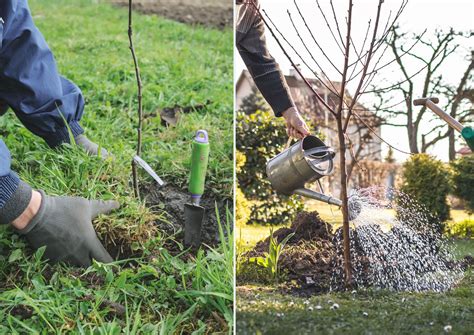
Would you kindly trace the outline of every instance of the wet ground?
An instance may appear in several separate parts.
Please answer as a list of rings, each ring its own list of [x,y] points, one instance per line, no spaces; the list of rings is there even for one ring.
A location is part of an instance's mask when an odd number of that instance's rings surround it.
[[[134,9],[145,14],[154,14],[183,23],[193,25],[201,25],[218,29],[231,28],[233,24],[233,6],[234,0],[137,0],[133,1]],[[128,6],[128,1],[120,0],[112,0],[113,3],[122,6]]]
[[[303,212],[298,214],[291,226],[275,231],[273,235],[279,243],[289,235],[294,233],[293,237],[289,240],[280,257],[279,265],[284,278],[280,282],[279,289],[298,296],[315,294],[337,290],[345,290],[344,276],[342,272],[343,265],[342,228],[333,232],[332,226],[321,219],[317,212]],[[379,265],[389,271],[395,264],[389,263],[391,257],[383,258],[374,257],[365,253],[358,236],[358,229],[351,230],[351,251],[353,262],[353,274],[357,281],[354,285],[359,288],[372,286],[372,267]],[[251,251],[242,256],[248,261],[241,266],[245,269],[238,274],[238,285],[243,285],[260,282],[263,277],[259,277],[258,273],[262,271],[257,265],[250,262],[251,257],[265,257],[265,253],[269,251],[270,238],[268,238],[258,243]],[[441,253],[438,256],[448,269],[460,266],[464,269],[472,265],[472,259],[467,257],[459,262],[445,259]],[[379,240],[388,245],[397,233],[396,228],[389,233],[385,233],[378,227],[373,227],[374,234],[377,234]],[[421,258],[438,252],[426,249],[420,251]],[[394,286],[389,288],[396,290],[403,290],[405,282],[401,281],[399,287]],[[427,272],[434,270],[425,266],[419,270]],[[392,285],[394,280],[388,281]]]

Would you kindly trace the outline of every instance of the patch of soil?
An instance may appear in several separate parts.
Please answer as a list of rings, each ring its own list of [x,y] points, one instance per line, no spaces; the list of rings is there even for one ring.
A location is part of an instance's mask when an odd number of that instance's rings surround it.
[[[233,23],[233,0],[224,1],[220,0],[140,0],[133,3],[133,9],[145,14],[155,14],[183,23],[193,25],[201,25],[214,28],[222,29],[232,27]],[[119,0],[112,2],[120,6],[128,7],[128,1]]]
[[[208,100],[203,104],[199,104],[188,106],[181,106],[176,104],[172,107],[166,107],[162,109],[158,109],[157,111],[144,115],[145,120],[146,119],[158,116],[159,114],[161,121],[162,126],[176,126],[182,114],[186,114],[194,112],[201,112],[207,108],[212,102]]]
[[[166,214],[168,222],[164,222],[160,221],[156,222],[159,230],[163,231],[166,235],[171,236],[176,235],[176,239],[181,242],[184,241],[184,205],[190,202],[190,197],[188,192],[169,184],[163,187],[159,187],[155,185],[149,186],[144,194],[146,194],[146,202],[152,209],[157,210]],[[218,209],[220,222],[224,226],[226,221],[226,207],[232,212],[233,203],[231,199],[218,199],[208,194],[204,194],[200,205],[206,209],[201,238],[203,243],[210,246],[214,246],[220,242],[218,223],[216,213],[216,203]]]
[[[279,243],[288,235],[294,233],[293,237],[289,240],[282,254],[281,254],[279,263],[283,272],[286,273],[287,281],[296,281],[301,289],[311,288],[312,292],[317,292],[328,291],[330,287],[334,261],[337,257],[336,250],[333,240],[334,238],[331,225],[322,220],[317,212],[302,212],[297,215],[290,228],[282,228],[274,232],[273,236],[276,238]],[[269,249],[270,237],[257,244],[255,248],[248,254],[251,257],[262,256]]]
[[[25,305],[15,305],[10,312],[10,315],[14,316],[20,319],[20,320],[24,320],[29,319],[33,316],[34,312],[33,308],[30,307]]]

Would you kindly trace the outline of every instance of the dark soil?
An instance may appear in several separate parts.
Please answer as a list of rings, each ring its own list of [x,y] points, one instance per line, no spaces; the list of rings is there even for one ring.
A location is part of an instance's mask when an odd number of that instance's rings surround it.
[[[146,119],[158,116],[159,114],[161,121],[162,126],[176,126],[182,114],[187,114],[193,112],[201,112],[206,110],[207,106],[208,106],[212,103],[209,99],[205,104],[199,104],[188,106],[181,106],[176,104],[172,107],[166,107],[162,109],[158,109],[157,111],[144,115],[145,120]]]
[[[334,263],[337,257],[335,244],[333,243],[334,236],[331,232],[332,226],[322,220],[317,212],[301,212],[296,217],[290,228],[282,228],[274,232],[273,236],[280,242],[291,233],[296,233],[288,242],[280,258],[279,263],[283,272],[286,274],[286,279],[289,283],[296,280],[300,289],[305,289],[309,288],[314,292],[319,292],[328,291],[330,287]],[[255,248],[247,254],[250,257],[262,256],[268,250],[270,239],[268,238],[257,244]]]
[[[14,316],[20,319],[20,320],[24,320],[28,319],[32,317],[34,313],[34,311],[31,307],[23,305],[17,305],[10,311],[10,315]]]
[[[224,1],[220,0],[149,0],[134,1],[133,9],[145,14],[154,14],[183,23],[193,25],[201,25],[218,29],[231,28],[233,24],[233,0]],[[119,0],[113,2],[120,6],[128,7],[128,1]]]
[[[190,201],[189,193],[185,190],[180,189],[172,185],[167,185],[160,187],[154,185],[148,187],[145,193],[146,195],[146,203],[153,209],[159,211],[167,216],[168,222],[164,222],[160,221],[156,222],[159,229],[169,236],[174,236],[177,241],[184,242],[184,205]],[[218,210],[221,224],[224,226],[226,222],[226,207],[232,212],[233,202],[229,199],[218,199],[205,193],[201,201],[201,206],[206,209],[206,213],[202,230],[202,243],[210,246],[214,246],[220,241],[218,223],[216,213],[216,202]]]

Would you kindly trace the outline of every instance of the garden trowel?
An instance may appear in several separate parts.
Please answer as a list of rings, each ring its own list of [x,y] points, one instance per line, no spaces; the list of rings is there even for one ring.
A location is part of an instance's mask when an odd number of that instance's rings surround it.
[[[439,99],[435,97],[426,97],[414,100],[413,103],[416,106],[425,106],[435,113],[439,117],[444,121],[452,128],[460,133],[468,145],[470,149],[474,152],[474,129],[469,126],[464,126],[450,115],[437,106],[436,104],[439,103]]]
[[[201,198],[204,192],[205,182],[210,149],[208,135],[205,130],[199,130],[197,133],[192,145],[192,151],[191,172],[189,182],[190,203],[185,204],[185,246],[199,247],[201,243],[201,232],[206,210],[200,204]]]

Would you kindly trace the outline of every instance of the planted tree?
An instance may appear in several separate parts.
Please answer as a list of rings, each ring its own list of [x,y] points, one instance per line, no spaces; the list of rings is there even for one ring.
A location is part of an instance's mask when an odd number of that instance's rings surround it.
[[[252,2],[270,32],[277,42],[281,49],[313,95],[323,110],[327,110],[335,122],[337,130],[339,147],[341,198],[343,205],[344,269],[347,287],[352,284],[352,271],[350,251],[350,238],[348,204],[348,187],[347,154],[350,144],[348,129],[351,120],[355,118],[365,125],[372,135],[385,142],[374,128],[368,124],[358,110],[358,102],[374,78],[378,74],[395,60],[385,60],[384,55],[386,48],[384,49],[385,42],[393,32],[393,28],[407,4],[407,0],[401,0],[397,9],[393,12],[383,14],[386,5],[384,0],[375,1],[373,7],[373,16],[367,20],[367,16],[353,16],[354,1],[350,0],[346,2],[347,11],[337,10],[332,0],[323,8],[319,0],[315,1],[315,9],[319,14],[319,18],[310,17],[311,13],[303,13],[296,0],[294,0],[294,12],[288,11],[288,16],[296,37],[289,39],[279,30],[279,26],[274,23],[264,10],[260,11],[256,3]],[[302,71],[293,60],[294,56],[298,58],[298,62],[308,69],[322,85],[330,92],[329,99],[322,97],[303,75]],[[353,24],[361,25],[366,23],[365,37],[357,44],[352,34]],[[324,20],[328,30],[324,32],[311,30],[310,23],[318,20]],[[332,45],[324,45],[320,36],[325,35],[332,36]],[[329,48],[340,51],[340,58],[328,57]],[[337,85],[329,76],[330,71],[336,73],[339,78]],[[349,97],[348,90],[350,84],[354,86],[353,93]],[[337,13],[345,13],[338,17]]]
[[[129,0],[128,14],[128,27],[129,49],[130,49],[134,65],[137,84],[137,93],[138,105],[137,112],[138,116],[137,129],[137,136],[136,155],[139,156],[141,155],[142,147],[142,131],[143,117],[142,94],[142,84],[139,66],[137,57],[135,52],[133,40],[133,21],[132,0]],[[137,162],[132,158],[132,172],[134,191],[136,197],[139,198],[139,190],[138,179]]]

